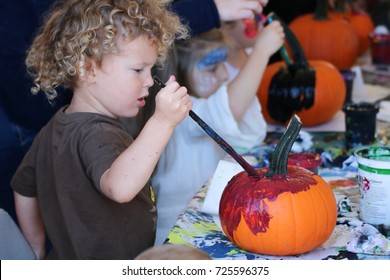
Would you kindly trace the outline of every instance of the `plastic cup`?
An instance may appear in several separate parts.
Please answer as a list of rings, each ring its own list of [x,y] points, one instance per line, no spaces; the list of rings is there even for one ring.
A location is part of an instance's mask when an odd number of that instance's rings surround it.
[[[345,123],[346,129],[345,136],[346,144],[347,148],[357,148],[363,145],[367,145],[371,144],[375,141],[376,123],[376,116],[379,110],[379,104],[361,102],[363,103],[353,103],[347,104],[343,107],[343,111],[345,114]]]
[[[316,174],[318,174],[318,170],[322,162],[321,156],[319,154],[309,153],[290,153],[289,157],[288,158],[288,165],[293,165],[302,167]]]
[[[387,67],[390,63],[390,34],[385,34],[373,33],[369,35],[370,42],[371,56],[372,60],[372,64],[376,65],[381,66],[381,65]]]
[[[354,155],[358,164],[358,178],[360,189],[360,198],[359,202],[360,208],[360,219],[364,222],[374,225],[381,225],[390,226],[390,147],[366,147],[355,151]]]

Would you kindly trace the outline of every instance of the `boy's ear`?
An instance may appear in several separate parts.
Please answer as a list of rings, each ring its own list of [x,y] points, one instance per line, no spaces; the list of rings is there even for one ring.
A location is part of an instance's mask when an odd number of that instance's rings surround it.
[[[86,63],[86,68],[85,66],[86,71],[85,75],[83,79],[84,82],[88,84],[92,84],[95,82],[96,78],[95,71],[97,66],[95,61],[91,60],[87,60]]]

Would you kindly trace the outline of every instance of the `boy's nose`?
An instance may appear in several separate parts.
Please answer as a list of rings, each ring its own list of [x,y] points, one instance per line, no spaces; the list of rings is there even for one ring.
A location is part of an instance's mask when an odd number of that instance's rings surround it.
[[[145,79],[144,83],[145,87],[149,87],[148,88],[152,86],[153,86],[154,82],[151,72],[150,71],[147,75],[147,77]]]

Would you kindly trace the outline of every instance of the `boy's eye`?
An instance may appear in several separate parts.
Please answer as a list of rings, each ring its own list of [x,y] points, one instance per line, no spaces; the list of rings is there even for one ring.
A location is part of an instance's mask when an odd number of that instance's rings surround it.
[[[134,69],[135,72],[139,73],[143,71],[143,69]]]

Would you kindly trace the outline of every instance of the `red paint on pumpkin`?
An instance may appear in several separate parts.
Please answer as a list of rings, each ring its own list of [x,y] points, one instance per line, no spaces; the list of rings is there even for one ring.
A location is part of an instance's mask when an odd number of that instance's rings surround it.
[[[288,174],[285,178],[283,175],[278,174],[271,178],[264,177],[269,170],[269,168],[256,169],[260,177],[249,176],[247,172],[243,171],[232,178],[225,190],[226,194],[220,203],[230,209],[229,205],[231,196],[236,196],[235,204],[235,210],[231,213],[225,211],[220,214],[222,219],[230,220],[226,215],[232,215],[237,219],[233,219],[235,222],[227,226],[228,235],[233,235],[234,230],[236,230],[241,216],[243,216],[254,235],[260,232],[266,232],[269,227],[269,221],[271,217],[267,211],[267,205],[264,200],[273,201],[282,193],[287,192],[295,193],[308,190],[310,186],[316,184],[316,181],[312,178],[312,174],[301,168],[288,167]],[[240,192],[241,196],[236,195],[236,191]],[[239,186],[240,189],[233,190]],[[250,206],[248,209],[248,200]],[[261,183],[258,182],[261,178]],[[246,209],[249,211],[242,211]]]
[[[271,178],[264,177],[269,168],[257,168],[260,178],[251,177],[245,172],[238,173],[229,182],[223,193],[220,203],[220,217],[222,228],[229,239],[243,249],[261,254],[282,255],[300,254],[312,250],[327,240],[330,236],[335,226],[337,214],[337,207],[333,193],[327,184],[322,178],[303,168],[295,166],[288,166],[286,178],[278,173]]]

